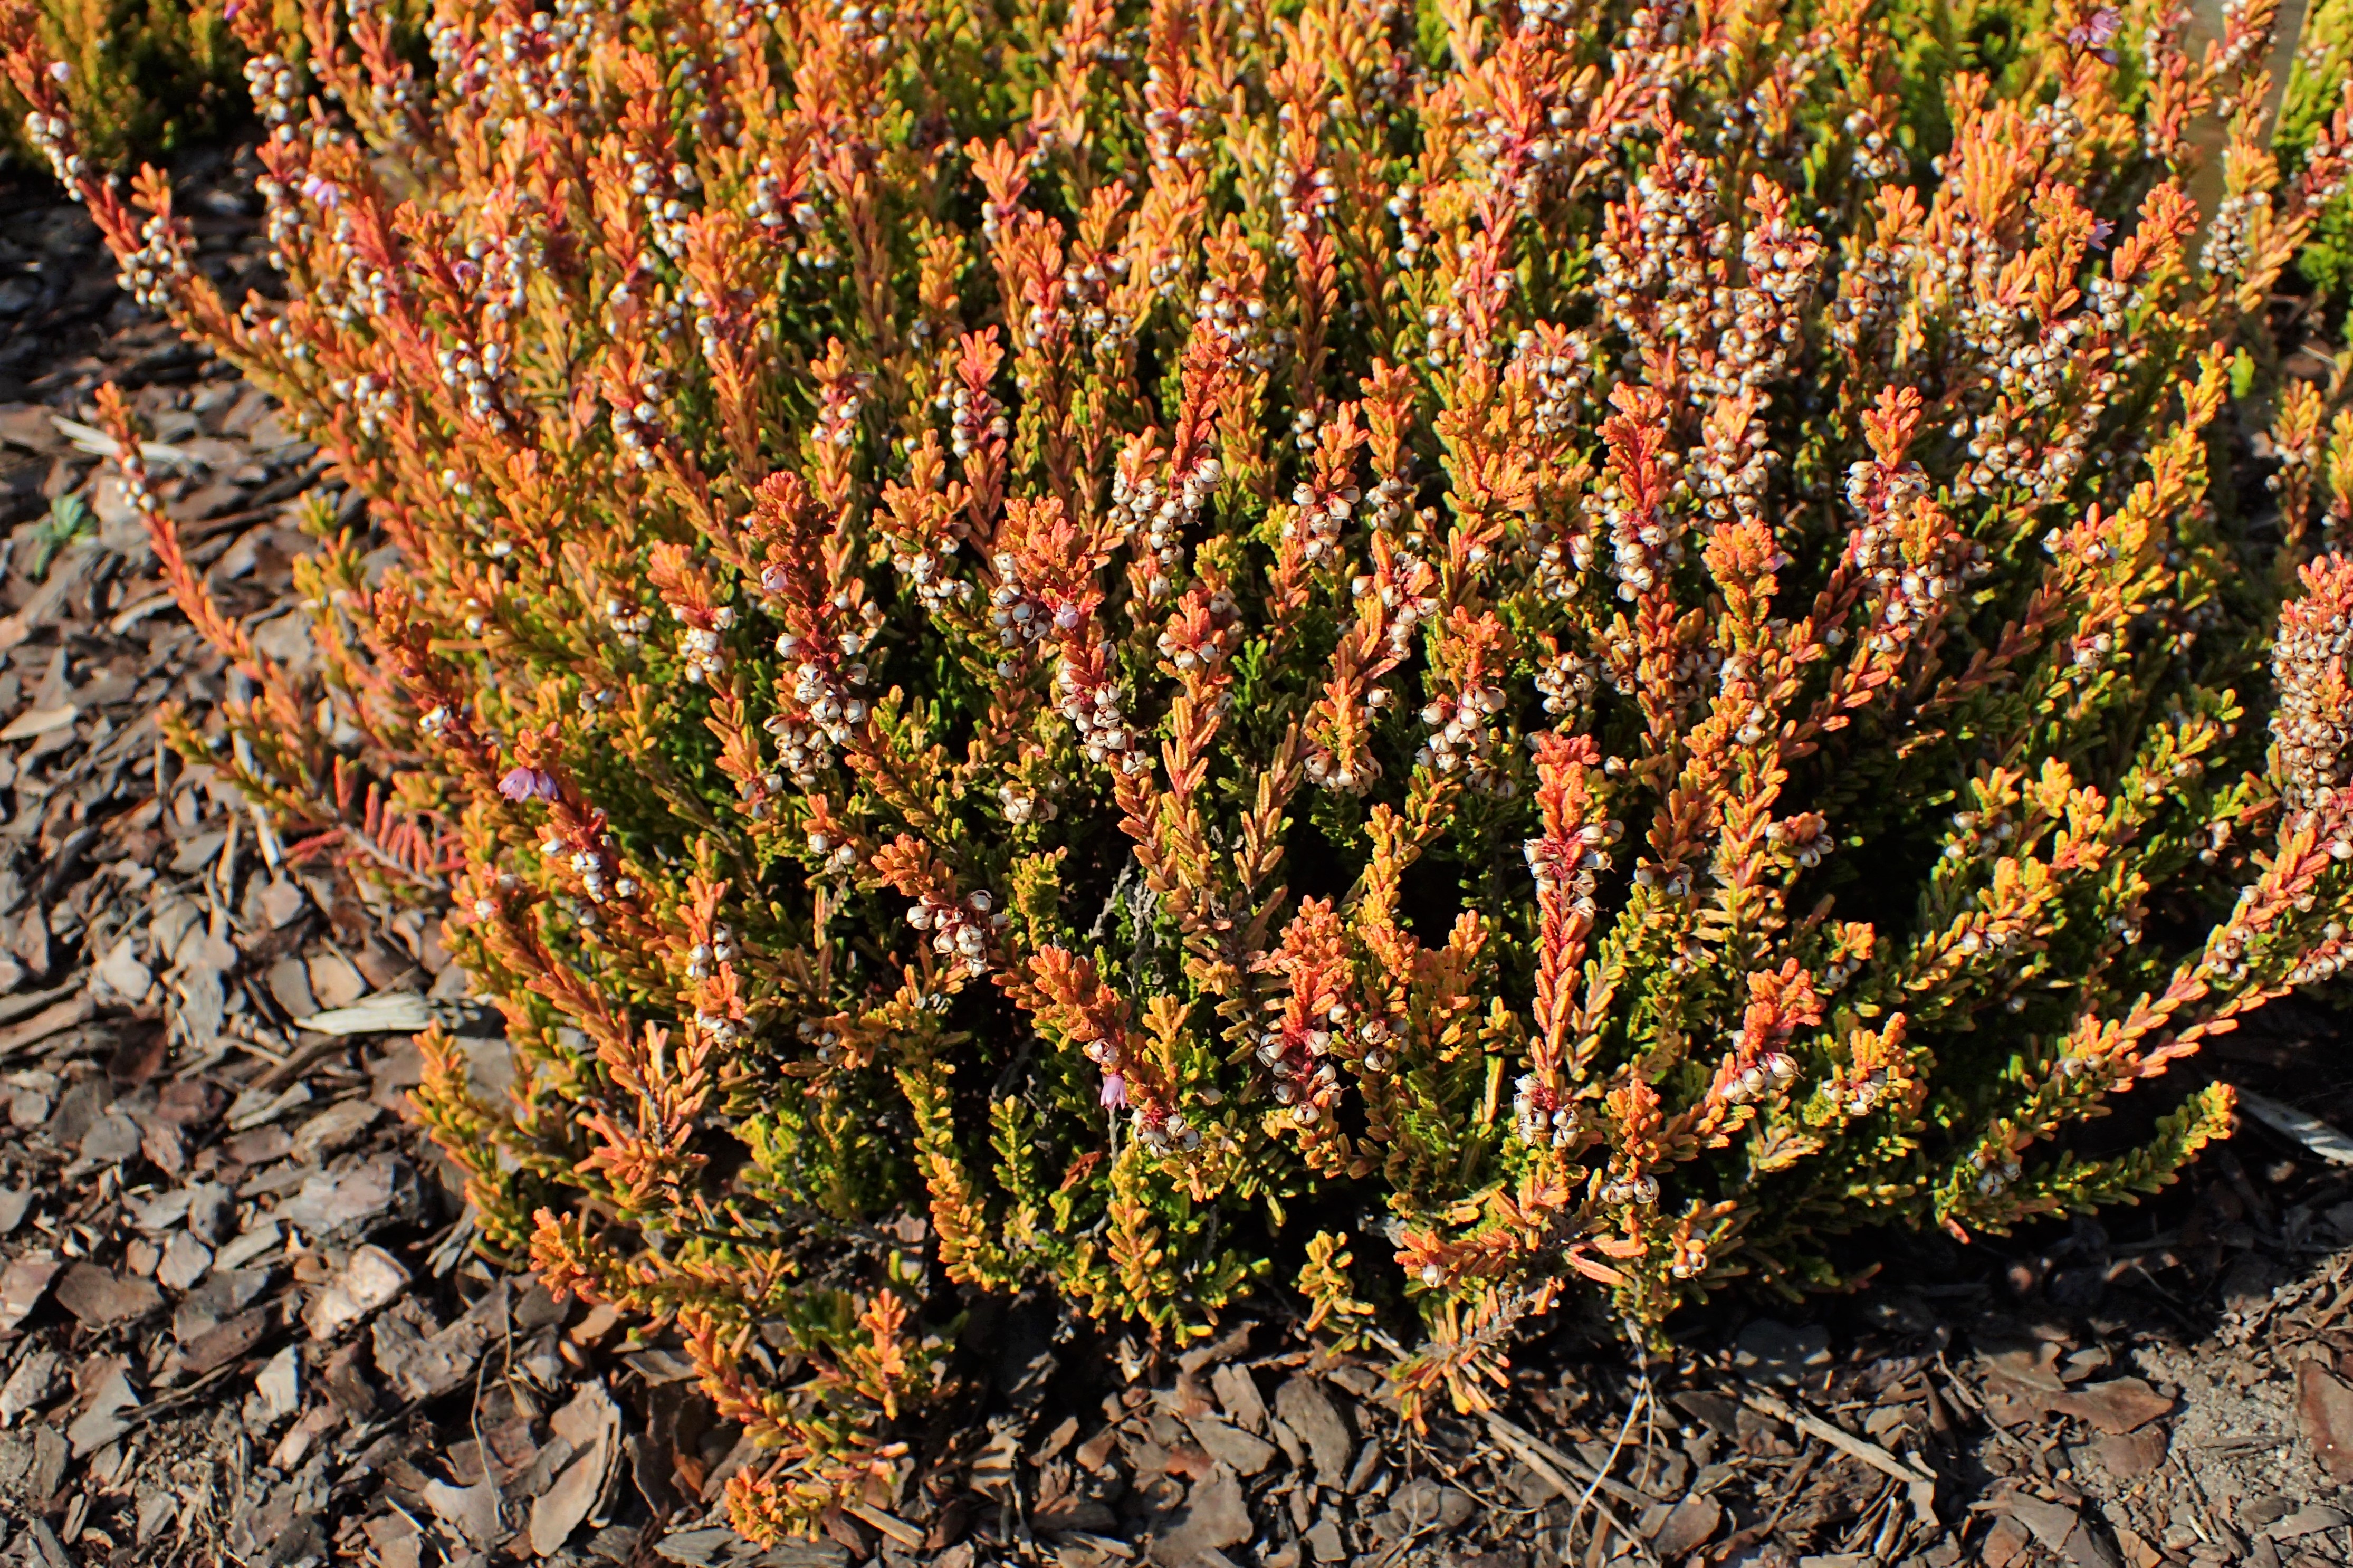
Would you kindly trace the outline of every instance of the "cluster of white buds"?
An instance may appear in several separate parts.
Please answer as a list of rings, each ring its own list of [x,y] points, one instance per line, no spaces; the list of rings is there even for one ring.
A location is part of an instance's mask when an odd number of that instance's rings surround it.
[[[1056,707],[1077,731],[1077,739],[1090,760],[1134,774],[1150,771],[1150,757],[1138,748],[1131,720],[1123,710],[1117,685],[1110,680],[1090,681],[1082,677],[1073,662],[1066,658],[1056,670]]]
[[[1914,248],[1909,243],[1886,244],[1875,239],[1864,248],[1860,258],[1841,270],[1838,291],[1830,307],[1831,340],[1843,350],[1855,351],[1873,342],[1894,321],[1905,296],[1905,275],[1911,269]]]
[[[1981,1148],[1970,1154],[1969,1168],[1978,1173],[1976,1187],[1979,1194],[1990,1197],[1999,1194],[2021,1175],[2022,1167],[2008,1149],[1989,1150]]]
[[[2353,963],[2353,949],[2348,949],[2345,942],[2347,929],[2341,922],[2331,921],[2322,928],[2322,944],[2306,956],[2290,973],[2289,984],[2308,984],[2335,978]]]
[[[829,0],[826,8],[830,14],[841,40],[872,61],[883,60],[892,51],[897,12],[887,0]]]
[[[693,1016],[693,1023],[702,1036],[715,1045],[725,1047],[739,1044],[749,1037],[750,1031],[744,1024],[733,1018],[704,1011],[697,1011]]]
[[[1589,917],[1597,913],[1598,875],[1611,868],[1614,860],[1608,847],[1621,839],[1625,826],[1619,820],[1587,822],[1567,838],[1538,837],[1525,841],[1522,851],[1539,892],[1567,892],[1574,911]]]
[[[1669,898],[1684,898],[1692,892],[1694,881],[1691,868],[1682,865],[1662,866],[1645,862],[1635,867],[1630,879],[1635,887],[1645,889],[1655,889]]]
[[[1366,495],[1365,504],[1366,524],[1372,531],[1395,535],[1411,514],[1414,490],[1406,478],[1391,473],[1377,479]]]
[[[1806,813],[1788,819],[1768,822],[1764,831],[1767,844],[1790,857],[1800,868],[1811,869],[1837,847],[1837,839],[1828,832],[1826,820],[1817,814]]]
[[[1355,758],[1336,757],[1327,747],[1323,737],[1311,739],[1311,748],[1303,763],[1309,778],[1318,787],[1350,795],[1361,795],[1369,788],[1381,773],[1378,762],[1370,755],[1368,748],[1360,748]],[[1384,689],[1375,688],[1366,698],[1379,697],[1385,705],[1388,694]]]
[[[27,113],[23,121],[27,139],[42,153],[72,201],[81,201],[79,183],[89,172],[88,161],[78,152],[70,150],[70,125],[64,117],[47,115],[37,110]]]
[[[930,613],[971,600],[975,591],[972,582],[955,575],[949,558],[960,552],[960,541],[952,534],[915,542],[884,530],[892,546],[893,569],[913,587],[919,603]]]
[[[723,924],[714,924],[709,942],[697,942],[690,948],[687,957],[687,973],[691,980],[709,979],[714,972],[714,965],[730,965],[736,955],[733,931]]]
[[[513,135],[522,128],[519,121],[539,121],[571,110],[580,80],[575,57],[592,31],[581,5],[560,4],[554,14],[534,11],[526,20],[500,27],[492,37],[501,82],[511,90],[516,112],[497,122],[505,134]]]
[[[2081,634],[2070,639],[2071,661],[2077,669],[2093,670],[2105,667],[2116,647],[2116,640],[2112,633],[2104,630],[2087,634]]]
[[[811,853],[821,858],[821,870],[831,875],[846,875],[855,869],[860,858],[856,844],[846,839],[838,839],[823,829],[814,827],[807,834],[806,842]]]
[[[1685,1237],[1675,1244],[1670,1261],[1670,1275],[1676,1279],[1689,1279],[1702,1277],[1706,1272],[1708,1259],[1704,1242],[1697,1237]]]
[[[1336,1030],[1344,1028],[1350,1015],[1346,1002],[1335,1000],[1322,1018],[1262,1032],[1256,1040],[1255,1054],[1270,1073],[1272,1099],[1289,1110],[1292,1121],[1303,1128],[1316,1127],[1330,1115],[1329,1105],[1338,1093],[1338,1071],[1329,1058]]]
[[[1879,601],[1866,633],[1873,649],[1883,653],[1897,651],[1917,634],[1921,626],[1940,617],[1949,604],[1957,601],[1964,586],[1989,572],[1985,548],[1948,531],[1924,562],[1906,561],[1900,533],[1894,526],[1866,522],[1851,535],[1851,562],[1879,589]]]
[[[1577,429],[1579,416],[1588,404],[1599,366],[1592,331],[1583,328],[1568,331],[1547,327],[1543,332],[1524,329],[1514,342],[1514,364],[1525,373],[1532,396],[1532,426],[1536,436],[1548,437]]]
[[[1278,183],[1276,190],[1282,229],[1276,247],[1282,255],[1296,259],[1302,253],[1302,241],[1312,232],[1320,229],[1338,203],[1334,175],[1328,168],[1308,167],[1292,170],[1288,178]],[[1293,106],[1286,101],[1278,107],[1278,119],[1287,124],[1293,116]]]
[[[1630,604],[1659,585],[1684,556],[1680,526],[1662,510],[1645,515],[1628,505],[1619,476],[1612,470],[1597,479],[1594,488],[1612,544],[1609,574],[1617,581],[1616,597]],[[1658,454],[1661,466],[1671,473],[1681,467],[1680,455],[1671,450]]]
[[[1437,298],[1423,309],[1421,319],[1425,332],[1423,351],[1433,365],[1451,363],[1460,355],[1472,362],[1489,362],[1501,356],[1503,345],[1493,341],[1487,329],[1506,308],[1517,276],[1504,267],[1488,272],[1481,283],[1469,279],[1459,279],[1453,291]],[[1468,260],[1477,241],[1458,240],[1457,251]],[[1472,307],[1483,302],[1487,313],[1483,321]]]
[[[1650,1206],[1658,1201],[1660,1187],[1655,1178],[1646,1173],[1634,1176],[1613,1179],[1603,1185],[1600,1194],[1600,1203],[1612,1207],[1629,1205]]]
[[[788,197],[772,158],[764,154],[756,164],[746,204],[747,216],[763,229],[773,235],[791,225],[804,231],[814,230],[822,221],[815,205],[804,195]]]
[[[491,86],[491,72],[471,30],[437,13],[428,15],[423,26],[437,82],[448,82],[452,103],[477,103],[483,100]],[[248,65],[248,82],[253,78]]]
[[[1182,675],[1198,671],[1205,675],[1214,674],[1229,656],[1225,642],[1219,633],[1220,628],[1230,624],[1237,608],[1230,591],[1221,588],[1209,596],[1208,606],[1211,619],[1207,626],[1197,626],[1187,617],[1176,617],[1160,633],[1155,645],[1160,654]]]
[[[614,876],[612,858],[601,839],[594,838],[568,842],[551,830],[548,837],[540,846],[541,854],[549,860],[564,859],[579,878],[584,891],[595,904],[606,903],[611,897],[629,898],[637,889],[633,879]],[[583,923],[594,924],[593,919]]]
[[[1373,574],[1356,574],[1350,582],[1351,596],[1361,597],[1377,592],[1387,613],[1386,646],[1391,655],[1402,658],[1409,651],[1417,628],[1423,620],[1438,615],[1440,604],[1435,593],[1436,578],[1424,563],[1399,551],[1399,570],[1389,582],[1378,583]],[[1377,709],[1387,701],[1387,692],[1377,690],[1366,697],[1369,704]]]
[[[2105,367],[2090,372],[2087,390],[2073,397],[2071,407],[2061,396],[2071,378],[2081,376],[2089,358],[2075,340],[2092,336],[2098,323],[2089,315],[2052,322],[2039,342],[2023,343],[1990,359],[2003,395],[1973,420],[1965,415],[1952,428],[1967,434],[1969,462],[1953,480],[1952,495],[1965,500],[2009,487],[2022,489],[2036,506],[2058,502],[2089,456],[2090,443],[2106,407],[2104,393],[2117,378]],[[2055,431],[2043,429],[2034,415],[2069,407],[2063,424]]]
[[[1665,148],[1632,183],[1623,205],[1610,210],[1604,235],[1594,244],[1596,304],[1610,319],[1625,322],[1640,351],[1668,348],[1680,361],[1691,361],[1699,343],[1716,344],[1731,327],[1730,291],[1714,280],[1722,278],[1732,248],[1732,227],[1725,219],[1713,166],[1685,143],[1669,153]]]
[[[527,279],[540,258],[538,246],[531,239],[501,235],[491,237],[475,237],[468,242],[463,256],[452,264],[452,272],[459,285],[482,302],[484,322],[496,326],[521,313],[526,303]]]
[[[1100,362],[1116,355],[1134,332],[1134,321],[1125,312],[1111,307],[1115,289],[1132,268],[1127,256],[1110,254],[1069,263],[1062,272],[1063,319],[1077,329],[1079,338]]]
[[[330,382],[329,390],[335,398],[348,404],[355,412],[357,430],[363,437],[373,438],[382,435],[385,422],[393,416],[397,405],[389,379],[374,372],[351,379],[338,377]]]
[[[1150,556],[1156,565],[1146,584],[1146,596],[1156,599],[1166,595],[1179,573],[1184,557],[1184,539],[1224,476],[1218,458],[1204,455],[1180,478],[1129,473],[1124,463],[1113,472],[1109,519],[1134,549]]]
[[[1873,1113],[1883,1099],[1894,1090],[1894,1079],[1885,1068],[1876,1068],[1848,1086],[1841,1109],[1849,1115],[1860,1117]]]
[[[659,420],[660,401],[665,393],[657,376],[636,389],[637,400],[631,404],[612,403],[610,420],[616,441],[624,455],[641,470],[650,470],[657,465],[659,450],[668,440]]]
[[[282,57],[273,52],[248,58],[243,70],[256,111],[270,127],[289,127],[302,115],[305,107],[296,69]]]
[[[1172,1110],[1158,1120],[1152,1119],[1139,1109],[1135,1114],[1133,1124],[1135,1136],[1142,1144],[1156,1152],[1188,1152],[1198,1149],[1202,1141],[1201,1131],[1190,1124],[1181,1110]]]
[[[1049,610],[1043,600],[1027,591],[1019,580],[1018,561],[1008,552],[998,552],[993,560],[997,584],[991,592],[989,621],[1006,655],[997,665],[998,677],[1009,679],[1017,671],[1018,652],[1042,640],[1056,625],[1056,613]],[[1060,613],[1069,618],[1066,629],[1076,628],[1080,616],[1075,605],[1065,605]]]
[[[1222,279],[1212,277],[1201,283],[1197,299],[1196,320],[1208,325],[1236,363],[1253,371],[1271,372],[1274,362],[1274,347],[1266,325],[1267,303],[1261,298],[1246,297]]]
[[[289,268],[289,257],[303,248],[317,231],[302,206],[293,199],[294,193],[278,180],[264,174],[256,180],[255,188],[265,199],[264,236],[268,246],[269,265],[281,272]],[[341,319],[344,313],[343,302],[329,296],[323,307]],[[282,318],[271,317],[273,324],[282,323]],[[312,181],[304,181],[305,189],[312,189]],[[290,127],[283,133],[292,135]]]
[[[1688,465],[1680,485],[1700,501],[1702,513],[1714,521],[1760,517],[1770,472],[1780,458],[1772,448],[1767,424],[1752,413],[1745,418],[1710,417],[1703,427],[1703,442]],[[1716,407],[1727,415],[1737,412],[1737,404],[1723,403]],[[1759,408],[1770,400],[1758,394],[1755,403]]]
[[[1491,191],[1508,186],[1512,200],[1522,207],[1534,207],[1541,199],[1547,183],[1559,186],[1556,173],[1564,175],[1576,168],[1579,145],[1577,139],[1555,133],[1572,126],[1576,115],[1567,104],[1556,104],[1546,119],[1530,124],[1493,110],[1473,118],[1477,130],[1466,150]],[[1567,8],[1564,5],[1541,4],[1536,11],[1521,6],[1522,27],[1530,27]]]
[[[1420,718],[1431,733],[1416,753],[1415,765],[1432,767],[1443,774],[1461,770],[1472,787],[1496,793],[1510,791],[1510,779],[1497,765],[1498,754],[1490,721],[1507,708],[1506,695],[1499,687],[1474,687],[1455,694],[1439,694],[1421,710]]]
[[[2307,594],[2282,610],[2271,656],[2277,702],[2270,725],[2276,750],[2276,776],[2285,805],[2298,813],[2327,807],[2353,778],[2353,567],[2352,559],[2330,554],[2306,570]],[[2228,825],[2217,824],[2223,830],[2219,843],[2227,841]]]
[[[950,444],[953,454],[961,460],[969,458],[977,449],[983,434],[1002,440],[1008,435],[1009,426],[1003,405],[984,391],[976,399],[970,388],[959,383],[943,391],[935,404],[950,411]]]
[[[701,189],[699,178],[690,166],[680,163],[664,171],[637,149],[628,147],[620,153],[630,193],[638,198],[655,245],[672,264],[682,264],[686,256],[687,223],[691,210],[682,198]]]
[[[907,923],[917,931],[930,932],[931,943],[954,973],[974,978],[987,971],[990,937],[1009,925],[1009,915],[995,910],[993,897],[985,889],[976,889],[959,902],[948,903],[925,893],[906,913]]]
[[[1387,211],[1398,221],[1399,239],[1395,255],[1396,265],[1401,269],[1409,270],[1415,267],[1434,238],[1434,231],[1422,218],[1419,208],[1419,188],[1414,182],[1401,182],[1386,203]]]
[[[1168,78],[1156,59],[1147,66],[1145,89],[1145,109],[1143,121],[1148,155],[1156,177],[1181,180],[1183,166],[1200,164],[1209,157],[1214,148],[1208,133],[1222,119],[1219,110],[1200,107],[1189,100],[1172,101]]]
[[[142,247],[121,259],[119,273],[120,287],[143,308],[160,314],[167,310],[176,285],[190,277],[189,263],[162,217],[149,216],[141,226]]]
[[[1337,555],[1341,536],[1355,506],[1362,500],[1362,490],[1353,484],[1327,493],[1304,480],[1294,487],[1293,498],[1297,510],[1282,525],[1282,537],[1287,542],[1304,537],[1301,554],[1312,565]]]
[[[1741,252],[1747,280],[1744,286],[1727,290],[1715,313],[1722,328],[1715,358],[1694,364],[1692,388],[1699,396],[1726,397],[1746,390],[1755,395],[1750,422],[1770,404],[1760,389],[1787,374],[1790,352],[1801,342],[1803,320],[1816,286],[1823,245],[1815,229],[1789,218],[1786,202],[1757,217],[1741,238]],[[1721,251],[1722,241],[1714,241],[1711,249]]]
[[[780,766],[802,787],[808,787],[838,750],[850,744],[870,717],[871,704],[864,693],[871,671],[859,657],[871,644],[880,625],[879,606],[869,601],[860,605],[864,614],[860,626],[837,634],[828,651],[788,630],[776,637],[776,651],[791,663],[786,676],[779,678],[778,689],[786,709],[767,720],[763,727],[778,741]],[[849,607],[846,595],[837,595],[835,608],[845,611]]]
[[[504,431],[512,422],[502,405],[503,395],[512,388],[514,379],[505,344],[496,342],[481,343],[478,353],[469,346],[443,347],[437,352],[438,366],[443,384],[458,398],[468,416]],[[617,435],[621,423],[617,413],[615,423]]]
[[[1967,810],[1954,814],[1951,822],[1958,836],[1948,840],[1943,852],[1946,858],[1958,860],[1974,857],[1989,858],[2000,855],[2016,837],[2017,826],[2004,812]]]
[[[720,605],[709,612],[710,626],[698,626],[682,608],[672,607],[672,616],[682,626],[679,637],[679,653],[685,665],[684,677],[689,682],[715,684],[724,672],[727,661],[723,645],[723,633],[733,626],[736,617],[733,606]]]
[[[848,447],[855,441],[864,401],[871,388],[872,375],[863,372],[850,372],[825,382],[813,438],[819,447]]]
[[[999,785],[998,795],[1006,822],[1017,825],[1054,820],[1059,816],[1059,807],[1049,793],[1030,788],[1024,782],[1015,781]]]
[[[609,598],[605,606],[606,617],[614,629],[617,642],[624,648],[636,648],[653,623],[653,615],[617,598]]]
[[[1588,715],[1604,675],[1601,660],[1569,649],[1551,657],[1539,665],[1533,679],[1535,689],[1542,698],[1544,712],[1571,725]]]
[[[1580,1131],[1580,1120],[1573,1104],[1564,1102],[1534,1074],[1524,1074],[1516,1080],[1512,1125],[1518,1139],[1534,1147],[1567,1148],[1576,1142]]]
[[[820,1066],[831,1067],[841,1058],[841,1036],[828,1021],[802,1019],[797,1026],[797,1037],[812,1047],[814,1058]]]
[[[1725,1090],[1725,1098],[1733,1104],[1746,1104],[1787,1089],[1799,1074],[1799,1064],[1788,1052],[1777,1049],[1761,1054],[1735,1076]]]
[[[1843,128],[1850,140],[1851,170],[1854,178],[1866,187],[1903,182],[1909,174],[1909,160],[1900,142],[1884,129],[1867,109],[1858,108],[1849,113]]]

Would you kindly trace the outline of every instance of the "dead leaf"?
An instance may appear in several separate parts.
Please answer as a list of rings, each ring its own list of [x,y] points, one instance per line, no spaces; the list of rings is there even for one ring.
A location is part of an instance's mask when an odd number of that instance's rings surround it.
[[[127,1367],[118,1360],[92,1394],[88,1406],[69,1427],[67,1434],[75,1458],[85,1458],[119,1437],[129,1427],[120,1413],[136,1407],[140,1402],[130,1382]]]
[[[2116,1436],[2131,1433],[2171,1411],[2174,1402],[2159,1394],[2140,1377],[2124,1377],[2089,1385],[2052,1397],[2051,1407],[2086,1421],[2104,1433]]]
[[[327,1340],[396,1298],[408,1283],[410,1276],[396,1258],[380,1247],[369,1244],[355,1250],[345,1266],[310,1303],[303,1315],[313,1340]]]
[[[2306,1359],[2298,1363],[2296,1384],[2298,1426],[2322,1469],[2333,1479],[2341,1482],[2353,1481],[2353,1386],[2326,1368],[2318,1360]]]
[[[19,714],[0,731],[0,742],[13,742],[33,739],[69,727],[80,712],[76,705],[67,704],[59,707],[30,709]]]
[[[94,1264],[83,1262],[74,1264],[56,1288],[58,1301],[87,1326],[94,1328],[134,1321],[162,1308],[162,1295],[147,1280],[122,1278]]]
[[[0,1333],[13,1331],[33,1311],[63,1266],[38,1253],[13,1260],[0,1275]]]
[[[391,1205],[397,1179],[398,1162],[389,1154],[375,1156],[353,1169],[338,1173],[321,1172],[307,1177],[297,1195],[278,1206],[277,1217],[286,1224],[325,1234],[375,1215]]]
[[[364,1100],[342,1100],[301,1124],[294,1132],[288,1157],[305,1164],[345,1147],[381,1115],[380,1108]]]
[[[86,992],[53,1005],[20,1023],[0,1029],[0,1057],[5,1057],[42,1041],[89,1020],[95,1013],[94,1003]]]
[[[600,1383],[591,1382],[551,1418],[553,1434],[571,1444],[575,1456],[533,1505],[530,1531],[531,1548],[537,1556],[549,1556],[560,1549],[576,1528],[593,1511],[617,1466],[620,1429],[620,1414]]]
[[[334,1007],[296,1020],[298,1026],[313,1032],[341,1037],[384,1033],[414,1033],[429,1027],[434,1018],[427,999],[412,991],[391,991],[369,996],[355,1005]],[[315,960],[311,973],[315,984],[317,972]]]

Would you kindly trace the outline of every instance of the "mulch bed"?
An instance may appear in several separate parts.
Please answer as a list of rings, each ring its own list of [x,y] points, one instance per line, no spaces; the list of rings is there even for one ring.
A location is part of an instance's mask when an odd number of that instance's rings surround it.
[[[828,1518],[819,1537],[760,1552],[734,1538],[713,1506],[728,1475],[757,1456],[698,1391],[680,1350],[486,1266],[448,1170],[406,1118],[417,1027],[436,1016],[463,1037],[486,1090],[505,1072],[495,1015],[471,1005],[426,912],[383,902],[326,864],[301,866],[216,773],[162,748],[153,711],[168,697],[201,724],[230,679],[174,609],[87,423],[99,380],[122,383],[171,455],[165,494],[218,595],[279,658],[306,658],[288,563],[309,548],[291,510],[329,479],[259,395],[121,301],[84,216],[23,184],[0,194],[0,1564],[433,1563],[1179,1565],[1763,1564],[2334,1564],[2353,1558],[2353,1171],[2324,1131],[2254,1124],[2158,1203],[2003,1242],[1885,1241],[1880,1278],[1785,1322],[1730,1300],[1682,1324],[1675,1355],[1647,1362],[1588,1323],[1520,1346],[1493,1409],[1401,1422],[1373,1357],[1318,1352],[1272,1300],[1181,1357],[1072,1319],[1043,1298],[976,1304],[965,1334],[960,1397],[898,1479]],[[2220,1049],[2211,1069],[2337,1126],[2353,1126],[2353,1087],[2336,1016],[2308,1005]],[[181,171],[210,265],[226,282],[265,279],[248,163],[217,155]]]

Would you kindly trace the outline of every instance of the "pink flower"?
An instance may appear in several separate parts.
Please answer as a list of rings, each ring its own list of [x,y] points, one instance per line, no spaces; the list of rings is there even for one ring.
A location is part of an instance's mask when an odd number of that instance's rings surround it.
[[[520,803],[534,797],[543,800],[553,800],[558,793],[556,782],[549,773],[518,765],[502,776],[498,786],[500,793],[510,801]]]
[[[1101,1105],[1108,1109],[1124,1108],[1128,1103],[1125,1083],[1123,1076],[1115,1072],[1104,1074],[1099,1099]]]

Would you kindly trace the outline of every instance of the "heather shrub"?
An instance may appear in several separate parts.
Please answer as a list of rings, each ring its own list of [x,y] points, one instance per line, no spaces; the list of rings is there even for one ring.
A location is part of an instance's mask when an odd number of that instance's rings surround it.
[[[118,167],[136,154],[174,149],[233,119],[243,104],[237,75],[240,59],[221,5],[212,0],[23,0],[31,31],[26,47],[37,49],[60,102],[47,110],[68,121],[81,155],[109,168]],[[38,163],[40,135],[24,124],[29,107],[26,95],[0,79],[0,113],[5,113],[8,146],[15,154]]]
[[[2345,0],[2312,0],[2304,18],[2284,96],[2276,139],[2283,150],[2300,155],[2324,130],[2344,89],[2348,76],[2348,46],[2353,44],[2353,6]],[[2331,296],[2340,295],[2348,279],[2348,257],[2353,257],[2353,205],[2341,195],[2323,207],[2298,258],[2298,268],[2309,282]]]
[[[1833,1238],[1869,1225],[1984,1232],[2149,1193],[2230,1123],[2229,1090],[2200,1088],[2109,1143],[2093,1122],[2266,1001],[2340,964],[2353,827],[2346,662],[2353,566],[2327,550],[2353,476],[2320,451],[2337,389],[2268,384],[2271,289],[2342,178],[2350,117],[2340,109],[2288,173],[2266,143],[2263,7],[2193,57],[2177,16],[2075,6],[2024,22],[1999,70],[1909,80],[1910,24],[1862,5],[975,5],[529,9],[443,0],[413,61],[374,11],[307,11],[299,41],[246,10],[285,301],[224,301],[189,267],[165,184],[79,182],[136,289],[280,395],[364,492],[395,567],[326,527],[306,571],[332,687],[300,691],[214,609],[157,511],[150,525],[185,605],[251,682],[212,748],[290,827],[396,888],[450,893],[449,941],[508,1018],[516,1082],[492,1103],[437,1033],[418,1104],[470,1181],[484,1238],[570,1290],[680,1325],[720,1406],[776,1448],[730,1491],[744,1529],[773,1533],[897,1465],[951,1370],[958,1304],[1042,1281],[1092,1315],[1181,1343],[1246,1293],[1292,1301],[1335,1337],[1412,1335],[1399,1394],[1475,1405],[1521,1326],[1556,1310],[1604,1312],[1645,1332],[1735,1279],[1788,1292],[1839,1283]],[[2226,194],[2201,234],[2191,132],[2227,110]],[[2250,481],[2234,393],[2274,400],[2273,489]]]

